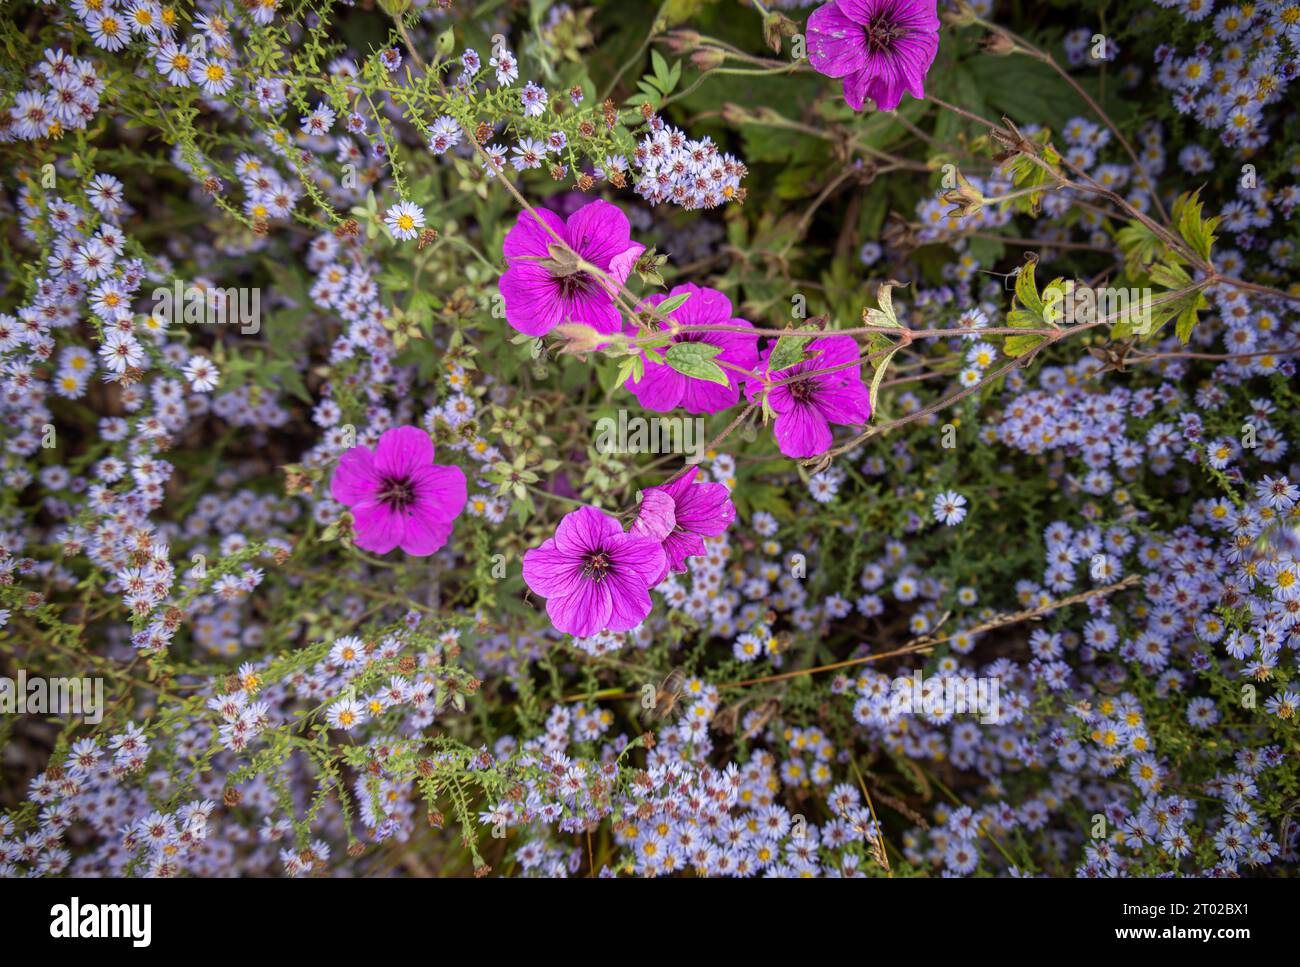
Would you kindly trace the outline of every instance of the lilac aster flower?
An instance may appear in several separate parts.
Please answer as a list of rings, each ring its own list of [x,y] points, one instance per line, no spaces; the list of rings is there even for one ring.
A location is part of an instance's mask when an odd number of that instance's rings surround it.
[[[467,500],[466,479],[460,467],[433,464],[434,446],[428,434],[415,426],[402,426],[384,431],[373,452],[364,446],[353,447],[343,454],[331,482],[332,498],[352,508],[356,546],[381,555],[399,546],[409,555],[428,556],[444,546]]]
[[[937,52],[939,23],[936,0],[834,0],[815,10],[808,20],[809,61],[816,70],[832,78],[843,78],[843,94],[851,109],[860,110],[869,96],[880,110],[896,110],[905,89],[916,98],[924,98],[923,82]]]
[[[558,525],[554,536],[524,554],[523,575],[529,589],[547,599],[547,612],[556,630],[579,637],[587,637],[603,631],[626,631],[638,625],[651,611],[650,587],[666,569],[665,552],[658,539],[624,532],[617,519],[594,507],[584,507],[566,515]]]
[[[546,208],[535,208],[536,216],[523,211],[505,239],[502,251],[510,266],[499,281],[508,323],[517,330],[531,336],[541,336],[564,322],[584,323],[603,333],[614,333],[621,327],[621,316],[605,283],[590,273],[558,264],[564,257],[554,238],[543,225],[548,226],[586,261],[622,285],[645,246],[630,241],[630,225],[624,213],[614,205],[600,199],[584,206],[564,220]]]
[[[696,480],[699,468],[694,466],[678,480],[663,486],[647,488],[643,493],[640,514],[631,529],[631,534],[649,537],[661,542],[666,556],[663,572],[650,583],[652,587],[660,583],[670,570],[679,573],[685,573],[687,558],[705,553],[704,537],[715,537],[723,534],[735,519],[736,511],[728,489],[724,484]]]
[[[690,413],[714,413],[736,405],[741,387],[734,371],[723,368],[731,381],[724,385],[686,376],[665,363],[655,362],[643,356],[644,371],[641,380],[628,380],[627,388],[645,408],[659,412],[668,412],[680,406]],[[670,313],[671,317],[688,326],[712,324],[753,328],[747,320],[732,317],[733,308],[729,299],[717,290],[688,283],[674,288],[668,297],[658,293],[644,300],[648,305],[658,305],[668,298],[689,292],[687,300]],[[751,370],[758,361],[757,335],[723,331],[680,333],[673,337],[673,343],[704,342],[722,349],[712,360]],[[629,324],[627,331],[634,335],[637,329]]]
[[[862,380],[860,364],[793,382],[783,382],[794,376],[856,362],[860,359],[858,345],[851,336],[832,335],[813,340],[805,347],[805,353],[813,357],[770,375],[772,386],[768,393],[769,406],[775,412],[774,431],[781,452],[791,458],[806,458],[825,452],[832,444],[831,423],[848,425],[863,424],[870,418],[871,410],[868,391]],[[752,401],[760,396],[764,385],[760,379],[746,380],[746,397]],[[764,372],[772,349],[765,351],[761,360]]]

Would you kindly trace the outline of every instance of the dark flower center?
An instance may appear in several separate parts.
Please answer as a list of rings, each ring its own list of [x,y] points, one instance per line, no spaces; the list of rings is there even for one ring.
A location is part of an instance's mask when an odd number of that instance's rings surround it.
[[[812,379],[803,379],[789,384],[789,391],[792,398],[801,403],[810,401],[814,395],[814,384]]]
[[[414,487],[410,479],[406,477],[387,477],[382,479],[378,500],[398,512],[402,511],[415,502],[415,492]]]
[[[612,562],[604,550],[591,551],[583,557],[582,576],[598,583],[603,580],[612,569]]]
[[[584,296],[593,291],[596,286],[595,280],[590,274],[583,272],[554,276],[560,295],[566,298],[572,298],[578,296]]]
[[[882,12],[877,14],[863,26],[867,48],[871,52],[886,52],[892,49],[895,41],[906,32],[905,28],[893,20],[889,12]]]

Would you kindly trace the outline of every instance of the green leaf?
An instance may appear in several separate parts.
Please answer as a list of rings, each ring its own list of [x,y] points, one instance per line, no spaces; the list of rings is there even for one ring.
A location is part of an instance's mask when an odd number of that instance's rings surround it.
[[[1059,180],[1059,167],[1060,157],[1047,140],[1051,135],[1045,131],[1037,135],[1032,139],[1041,143],[1042,162],[1046,162],[1046,167],[1023,153],[1012,159],[1009,166],[1015,187],[1031,190],[1029,194],[1016,197],[1010,202],[1021,211],[1037,215],[1044,190],[1033,190],[1056,184],[1051,175],[1057,175]]]
[[[808,358],[804,351],[804,346],[813,339],[813,335],[792,334],[781,336],[771,354],[767,368],[769,374],[785,370]]]
[[[686,376],[724,385],[730,385],[726,372],[711,359],[722,351],[722,347],[702,342],[686,342],[672,344],[665,353],[665,360],[672,369]]]
[[[886,370],[893,356],[902,346],[897,346],[879,362],[875,370],[869,389],[869,401],[872,414],[876,414],[878,393]]]
[[[651,54],[655,85],[665,96],[673,91],[680,76],[681,66],[679,61],[673,69],[669,68],[665,60],[658,50],[652,49]]]
[[[1198,311],[1200,307],[1197,303],[1193,303],[1181,312],[1177,319],[1175,332],[1181,343],[1186,345],[1198,320]]]
[[[864,319],[869,325],[884,326],[903,328],[898,320],[892,304],[892,288],[906,284],[891,280],[880,285],[877,289],[877,298],[878,308],[864,310]]]
[[[1116,240],[1125,255],[1126,272],[1129,276],[1137,278],[1144,274],[1148,266],[1158,258],[1164,244],[1142,223],[1133,223],[1119,230],[1116,234]]]
[[[1015,293],[1016,299],[1038,319],[1043,319],[1043,302],[1039,295],[1035,278],[1035,263],[1031,261],[1024,264],[1016,276]]]
[[[667,298],[655,308],[661,314],[666,315],[672,312],[681,306],[690,297],[691,293],[689,291]]]
[[[1206,220],[1202,217],[1203,206],[1199,199],[1199,187],[1195,192],[1181,194],[1173,206],[1172,214],[1181,236],[1202,260],[1209,261],[1211,248],[1217,237],[1212,233],[1220,221],[1218,217]]]
[[[1170,289],[1181,289],[1191,284],[1191,279],[1188,273],[1179,265],[1167,262],[1155,265],[1150,272],[1150,276],[1153,281]]]
[[[1009,335],[1004,342],[1003,351],[1010,357],[1017,358],[1024,355],[1044,342],[1046,337],[1039,334]]]
[[[621,386],[631,378],[639,382],[643,375],[643,364],[641,355],[626,356],[620,361],[614,379],[607,387],[602,379],[602,386],[608,393]]]

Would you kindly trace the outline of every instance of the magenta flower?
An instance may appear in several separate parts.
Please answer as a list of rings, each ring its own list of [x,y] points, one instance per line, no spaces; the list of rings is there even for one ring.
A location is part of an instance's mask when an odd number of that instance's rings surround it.
[[[667,412],[680,406],[690,413],[714,413],[735,405],[739,399],[740,383],[734,372],[722,367],[731,382],[724,385],[686,376],[665,363],[654,362],[642,356],[644,371],[641,380],[630,380],[625,384],[642,406],[652,411]],[[753,328],[747,320],[732,317],[733,308],[729,299],[719,291],[687,283],[672,290],[669,296],[658,294],[648,297],[644,302],[656,306],[672,296],[689,292],[689,299],[668,314],[684,325],[726,325]],[[748,369],[754,368],[758,358],[757,335],[722,331],[676,334],[673,343],[702,342],[720,347],[722,351],[712,358],[715,363],[723,362]],[[634,335],[637,329],[629,323],[627,331]]]
[[[834,78],[843,78],[843,94],[850,108],[861,111],[865,98],[870,97],[880,111],[897,109],[904,89],[919,99],[924,97],[923,81],[937,53],[940,22],[937,13],[937,0],[833,0],[814,11],[808,19],[809,61],[817,71]]]
[[[521,212],[514,227],[507,233],[502,250],[509,264],[499,283],[508,323],[522,333],[538,337],[567,322],[588,324],[601,333],[615,333],[621,328],[621,317],[607,284],[596,276],[575,267],[553,264],[566,257],[543,223],[551,229],[584,259],[620,285],[624,283],[645,246],[630,241],[630,225],[622,210],[610,203],[599,199],[582,207],[565,221],[546,208],[535,209],[537,218],[527,211]]]
[[[523,577],[530,590],[547,599],[547,612],[556,630],[579,637],[587,637],[603,630],[626,631],[636,626],[651,612],[649,589],[666,567],[664,549],[656,539],[624,532],[616,518],[594,507],[584,507],[566,515],[558,525],[554,536],[524,554]]]
[[[412,425],[389,429],[381,435],[373,453],[366,446],[353,446],[341,456],[331,484],[332,498],[352,508],[356,546],[381,555],[397,547],[414,556],[428,556],[445,545],[467,500],[466,479],[460,467],[433,464],[434,446],[427,432]]]
[[[631,534],[649,537],[661,542],[666,556],[664,569],[650,585],[655,586],[665,578],[669,570],[679,573],[685,572],[687,558],[705,553],[704,537],[714,537],[723,534],[735,519],[736,511],[727,487],[720,483],[695,481],[699,468],[695,465],[679,479],[664,486],[647,488],[643,493],[640,514],[631,529]]]
[[[773,385],[768,392],[769,405],[775,413],[774,432],[781,452],[791,458],[806,458],[825,452],[832,444],[831,423],[849,425],[863,424],[870,418],[871,410],[868,388],[863,384],[860,365],[846,365],[860,362],[858,345],[851,336],[831,335],[812,340],[805,347],[805,352],[813,357],[770,375],[770,383],[777,384],[799,374],[845,365],[843,369],[780,385]],[[764,385],[759,379],[746,380],[746,398],[753,400],[760,396]],[[771,349],[764,352],[761,362],[765,369]]]

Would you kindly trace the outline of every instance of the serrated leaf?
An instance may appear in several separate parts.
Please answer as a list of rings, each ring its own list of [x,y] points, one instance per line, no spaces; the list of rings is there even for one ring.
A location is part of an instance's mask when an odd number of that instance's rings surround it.
[[[1021,266],[1016,278],[1015,291],[1016,299],[1035,316],[1037,320],[1041,320],[1043,315],[1043,303],[1038,291],[1035,279],[1035,263],[1031,261]]]
[[[1150,276],[1153,281],[1170,289],[1181,289],[1191,284],[1191,277],[1181,266],[1163,262],[1151,267]]]
[[[1176,324],[1175,334],[1182,344],[1186,345],[1198,320],[1198,307],[1195,303],[1185,309],[1179,314]]]
[[[780,336],[769,358],[767,369],[769,374],[783,371],[808,358],[804,351],[806,344],[812,340],[813,334],[792,334]]]
[[[1034,138],[1042,144],[1042,160],[1048,164],[1046,168],[1028,156],[1023,154],[1016,157],[1011,161],[1009,167],[1013,182],[1017,188],[1030,189],[1029,194],[1017,196],[1011,203],[1020,210],[1030,214],[1037,214],[1045,188],[1049,182],[1049,168],[1051,174],[1057,174],[1060,157],[1046,140],[1049,136],[1045,130]]]
[[[1126,271],[1129,276],[1136,278],[1144,274],[1148,266],[1158,258],[1164,244],[1146,226],[1139,223],[1134,223],[1119,230],[1116,234],[1116,240],[1125,255]]]
[[[898,320],[892,304],[892,288],[907,284],[892,280],[877,287],[877,298],[878,308],[864,310],[864,317],[868,324],[873,325],[903,328]]]
[[[1176,222],[1180,235],[1201,259],[1208,261],[1213,243],[1217,238],[1212,234],[1219,222],[1219,218],[1203,219],[1203,204],[1199,201],[1199,187],[1195,192],[1182,194],[1174,203],[1172,215]]]
[[[618,367],[615,379],[607,390],[611,392],[621,386],[631,378],[639,382],[642,374],[642,360],[640,355],[624,357]]]
[[[880,362],[876,368],[869,389],[869,401],[872,414],[876,414],[878,393],[885,372],[893,356],[901,346],[890,351]]]
[[[1009,356],[1015,358],[1022,356],[1043,343],[1047,337],[1039,334],[1009,335],[1004,342],[1003,351]]]

